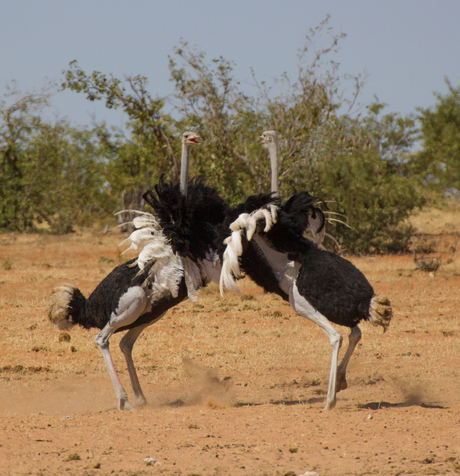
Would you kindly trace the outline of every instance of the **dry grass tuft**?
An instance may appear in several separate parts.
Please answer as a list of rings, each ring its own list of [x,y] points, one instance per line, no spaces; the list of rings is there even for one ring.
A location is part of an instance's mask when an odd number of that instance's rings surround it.
[[[9,258],[5,258],[2,263],[2,268],[7,271],[13,269],[13,261]]]
[[[65,461],[67,462],[72,461],[78,461],[82,459],[78,453],[70,453],[69,456],[68,454],[64,460]]]

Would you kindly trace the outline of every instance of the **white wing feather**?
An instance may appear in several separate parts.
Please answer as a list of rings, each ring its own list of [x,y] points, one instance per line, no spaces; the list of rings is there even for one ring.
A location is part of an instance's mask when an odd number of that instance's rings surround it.
[[[266,207],[256,210],[250,214],[245,213],[240,215],[230,226],[233,234],[224,241],[226,248],[223,255],[223,260],[221,274],[219,283],[221,295],[223,295],[225,288],[239,294],[241,293],[236,284],[235,279],[241,277],[241,272],[239,264],[239,257],[243,254],[242,237],[242,233],[246,234],[248,241],[252,240],[257,229],[257,222],[260,220],[265,220],[264,232],[268,232],[277,221],[277,214],[278,206],[271,204]]]
[[[153,227],[157,229],[161,229],[159,224],[153,215],[148,214],[144,214],[134,218],[132,222],[135,228],[140,229],[140,228],[149,227]]]
[[[157,232],[154,228],[150,227],[139,229],[131,233],[129,237],[120,244],[121,246],[125,243],[130,243],[130,247],[123,252],[124,253],[133,250],[137,250],[142,247],[156,238]]]

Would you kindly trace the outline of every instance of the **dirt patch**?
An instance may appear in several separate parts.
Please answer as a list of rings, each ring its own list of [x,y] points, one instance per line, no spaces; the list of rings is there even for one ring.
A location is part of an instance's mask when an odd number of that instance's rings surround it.
[[[134,360],[149,404],[135,412],[117,412],[114,391],[104,363],[94,343],[95,330],[74,329],[65,336],[50,326],[44,317],[45,300],[52,286],[71,281],[87,295],[121,259],[117,247],[123,236],[82,234],[59,238],[36,235],[2,235],[0,242],[0,276],[0,475],[231,475],[297,475],[314,470],[320,475],[460,474],[460,387],[458,350],[460,346],[460,277],[456,269],[460,262],[455,239],[427,257],[443,253],[441,265],[434,273],[418,270],[412,256],[350,258],[366,275],[378,293],[390,296],[395,316],[387,334],[365,323],[361,326],[363,337],[349,365],[348,389],[339,393],[337,408],[323,413],[331,351],[327,338],[318,327],[296,315],[279,297],[265,294],[248,280],[238,283],[247,297],[231,295],[221,298],[215,285],[205,289],[197,303],[183,302],[141,335],[134,349]],[[120,334],[111,339],[112,355],[126,389],[132,394],[126,367],[118,347]],[[348,329],[338,328],[346,338]]]

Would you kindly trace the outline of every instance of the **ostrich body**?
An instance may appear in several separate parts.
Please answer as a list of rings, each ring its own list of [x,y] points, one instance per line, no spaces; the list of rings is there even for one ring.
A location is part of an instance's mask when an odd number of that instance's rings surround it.
[[[140,406],[147,403],[138,379],[132,357],[133,346],[142,331],[159,320],[168,310],[188,297],[194,300],[198,291],[213,275],[218,281],[218,273],[215,269],[211,246],[215,237],[212,231],[214,226],[224,220],[226,206],[214,190],[197,181],[187,184],[187,175],[182,173],[180,186],[161,181],[155,188],[156,194],[149,192],[144,197],[158,212],[159,218],[140,212],[133,222],[136,229],[127,240],[131,242],[131,250],[143,247],[138,258],[116,267],[96,288],[87,300],[74,285],[65,284],[52,290],[48,300],[47,313],[50,320],[61,330],[70,330],[75,324],[88,328],[100,328],[95,341],[103,356],[115,389],[119,409],[133,409],[118,376],[112,360],[109,348],[109,340],[113,333],[128,330],[121,340],[120,347],[125,357],[136,404]],[[196,143],[197,135],[187,131],[182,137],[183,155],[182,169],[188,170],[189,148]],[[193,230],[200,230],[199,238],[193,239]]]
[[[293,309],[300,315],[318,324],[328,336],[332,349],[332,356],[325,410],[332,409],[336,404],[336,393],[347,388],[346,369],[352,354],[362,335],[358,325],[364,319],[375,325],[381,325],[386,331],[392,316],[391,304],[386,297],[375,295],[372,287],[362,273],[348,261],[328,251],[319,248],[317,244],[306,238],[304,232],[308,225],[309,217],[295,205],[299,197],[294,196],[283,206],[272,206],[270,211],[261,209],[250,215],[242,215],[231,224],[232,236],[226,242],[227,247],[224,253],[221,277],[221,292],[225,288],[238,291],[233,277],[240,277],[240,257],[242,253],[242,242],[246,240],[255,242],[276,278],[280,289],[285,293]],[[331,323],[350,327],[349,344],[342,361],[338,366],[338,357],[343,338]],[[253,222],[256,217],[260,221],[255,229]],[[261,222],[265,222],[265,228],[261,229]],[[266,146],[270,149],[270,142],[265,142]]]

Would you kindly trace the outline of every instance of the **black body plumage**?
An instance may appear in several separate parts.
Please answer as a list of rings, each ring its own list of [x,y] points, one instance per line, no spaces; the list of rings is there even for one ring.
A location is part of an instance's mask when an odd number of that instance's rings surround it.
[[[316,206],[319,199],[306,192],[299,192],[282,204],[280,198],[271,194],[260,194],[249,197],[245,202],[228,211],[226,219],[221,229],[221,244],[219,248],[219,253],[222,259],[224,248],[223,241],[229,234],[229,225],[243,213],[251,213],[259,209],[266,208],[270,205],[277,205],[278,211],[277,224],[274,225],[275,232],[263,233],[263,226],[257,231],[270,243],[272,239],[279,244],[274,247],[277,251],[289,253],[295,249],[297,240],[310,243],[303,235],[309,224],[309,215],[315,218],[319,215],[322,220],[322,224],[317,231],[320,232],[324,226],[324,213]],[[254,241],[248,241],[244,234],[242,238],[243,252],[239,260],[241,268],[252,280],[267,292],[278,294],[284,301],[289,301],[289,295],[280,288],[278,280],[265,255]]]
[[[301,193],[294,196],[279,209],[277,223],[266,233],[261,230],[257,231],[271,248],[281,253],[287,254],[288,259],[297,262],[301,265],[297,279],[297,285],[299,292],[308,302],[331,322],[352,328],[363,319],[368,320],[370,302],[374,294],[373,288],[365,277],[353,264],[337,255],[328,251],[320,249],[316,244],[303,236],[308,220],[307,210],[314,206],[315,198],[308,194]]]
[[[214,188],[205,185],[201,177],[189,181],[186,198],[181,192],[179,184],[167,183],[162,175],[158,184],[154,187],[154,191],[149,190],[143,196],[144,200],[153,208],[162,228],[164,234],[169,240],[174,252],[185,258],[189,258],[194,261],[206,259],[210,251],[215,249],[215,242],[218,237],[216,226],[223,223],[228,211],[227,205]]]
[[[319,216],[321,224],[315,232],[319,233],[325,228],[325,217],[323,211],[316,206],[320,201],[326,209],[327,208],[324,202],[320,198],[313,196],[308,191],[302,191],[295,194],[282,205],[282,213],[284,220],[288,221],[291,229],[299,236],[301,236],[309,225],[310,213],[312,218],[315,219]]]
[[[322,225],[318,231],[324,228],[324,214],[316,205],[319,199],[311,195],[307,192],[300,192],[292,197],[278,209],[277,217],[277,221],[268,233],[263,233],[263,227],[258,230],[259,234],[265,238],[278,252],[291,254],[304,253],[306,244],[310,244],[312,242],[305,238],[304,234],[309,225],[309,219],[310,213],[314,218],[318,213],[322,219]],[[297,260],[297,257],[294,256],[290,259]]]
[[[289,301],[288,295],[280,288],[276,277],[265,256],[255,242],[249,241],[243,235],[242,242],[244,252],[239,259],[242,271],[267,292],[278,294],[284,300]],[[245,202],[227,210],[226,216],[224,222],[217,227],[218,237],[216,244],[220,258],[223,259],[223,253],[225,250],[224,240],[231,234],[229,226],[234,221],[243,213],[251,213],[258,209],[266,207],[271,204],[280,206],[280,199],[271,194],[257,194],[247,198]]]
[[[337,255],[327,251],[318,249],[314,243],[308,243],[304,253],[300,260],[301,266],[297,280],[297,286],[300,294],[316,309],[330,321],[336,324],[352,328],[362,320],[369,320],[370,303],[374,293],[373,288],[365,277],[353,264]]]
[[[78,288],[74,290],[69,306],[69,313],[74,323],[88,329],[93,328],[103,329],[119,306],[120,299],[132,286],[142,286],[146,279],[150,268],[153,264],[153,261],[141,271],[135,263],[137,259],[133,259],[113,269],[99,284],[87,299],[83,295]],[[136,327],[151,322],[187,297],[187,292],[184,280],[182,280],[178,298],[169,297],[157,302],[150,312],[142,314],[137,320],[128,326],[118,328],[116,332]]]
[[[227,206],[214,189],[205,185],[201,179],[190,180],[187,198],[181,193],[179,185],[166,182],[162,178],[155,188],[155,192],[149,191],[144,194],[144,199],[154,209],[162,227],[163,234],[168,238],[173,251],[194,261],[206,258],[210,251],[214,250],[217,237],[215,225],[223,223],[226,216]],[[78,289],[74,289],[69,305],[69,313],[74,323],[86,328],[96,328],[103,329],[119,306],[120,298],[134,286],[149,286],[155,282],[155,276],[149,272],[155,261],[149,262],[141,271],[135,258],[112,270],[99,284],[87,299],[83,295]],[[151,311],[143,314],[134,322],[127,326],[118,327],[117,332],[137,327],[153,321],[187,297],[187,288],[182,278],[177,297],[169,296],[155,302]]]

